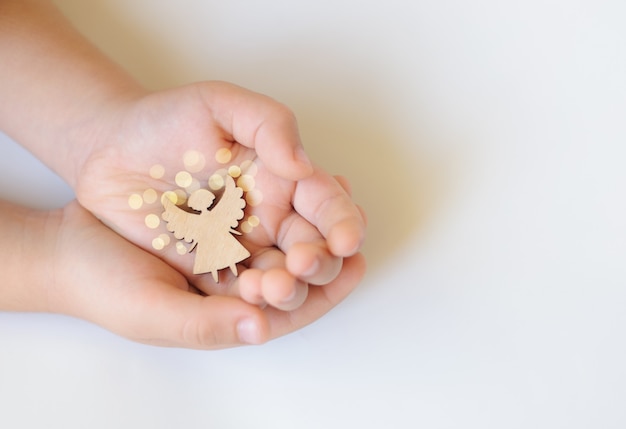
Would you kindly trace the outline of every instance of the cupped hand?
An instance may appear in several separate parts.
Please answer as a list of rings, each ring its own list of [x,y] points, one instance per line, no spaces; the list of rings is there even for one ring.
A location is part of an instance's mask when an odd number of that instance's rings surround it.
[[[295,330],[317,319],[335,305],[352,290],[359,281],[364,269],[363,258],[359,255],[345,259],[345,269],[332,281],[312,291],[305,303],[295,311],[285,312],[269,307],[262,309],[236,297],[220,296],[204,296],[192,287],[184,276],[162,260],[130,243],[109,229],[75,201],[64,208],[56,229],[49,243],[54,252],[49,252],[52,263],[47,286],[48,310],[86,319],[127,338],[148,344],[203,349],[216,349],[248,344],[258,344]]]
[[[342,279],[360,277],[364,268],[362,263],[348,262],[358,253],[364,239],[365,229],[364,215],[352,200],[345,180],[333,177],[310,163],[300,141],[296,120],[290,110],[268,97],[223,82],[204,82],[168,91],[142,95],[103,115],[103,126],[85,137],[88,154],[76,180],[75,188],[78,201],[108,226],[143,249],[154,254],[185,275],[188,282],[206,295],[239,296],[249,303],[261,306],[268,304],[282,310],[294,310],[321,293],[308,285],[336,285]],[[253,215],[256,221],[253,229],[238,238],[252,256],[238,265],[238,278],[228,270],[220,271],[219,284],[208,274],[197,275],[192,272],[194,254],[180,254],[176,246],[154,246],[154,239],[168,234],[164,222],[148,228],[145,223],[146,216],[163,213],[160,197],[165,193],[182,187],[176,174],[187,171],[204,188],[214,174],[232,166],[252,166],[255,201],[246,207],[245,219]],[[142,196],[147,189],[153,197],[140,200],[140,204],[129,204],[130,195]],[[193,166],[188,162],[189,154],[193,159]]]

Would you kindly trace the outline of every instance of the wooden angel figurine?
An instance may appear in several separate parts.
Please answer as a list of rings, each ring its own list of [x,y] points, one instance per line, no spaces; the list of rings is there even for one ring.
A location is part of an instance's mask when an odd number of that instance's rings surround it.
[[[214,206],[215,195],[207,189],[200,189],[193,192],[188,199],[188,206],[198,213],[188,212],[180,208],[168,198],[163,198],[162,202],[165,210],[161,217],[167,222],[167,228],[177,239],[192,243],[189,252],[196,250],[193,272],[195,274],[211,273],[215,281],[219,282],[218,271],[227,267],[237,276],[237,269],[236,264],[250,256],[249,252],[232,234],[242,235],[234,229],[238,226],[238,221],[244,217],[243,209],[246,204],[242,196],[244,191],[236,186],[232,177],[226,175],[223,195]]]

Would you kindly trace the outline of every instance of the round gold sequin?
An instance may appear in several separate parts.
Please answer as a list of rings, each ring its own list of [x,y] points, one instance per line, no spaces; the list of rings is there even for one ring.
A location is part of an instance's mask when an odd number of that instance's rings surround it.
[[[144,191],[143,195],[143,199],[145,203],[150,204],[156,202],[158,197],[157,192],[153,189],[148,189]]]
[[[254,215],[253,215],[249,217],[247,221],[252,227],[256,227],[260,224],[260,220],[258,216]]]
[[[179,242],[177,242],[176,245],[176,250],[179,255],[183,255],[187,253],[188,251],[186,247],[183,243]]]
[[[254,207],[254,206],[258,206],[263,200],[263,196],[262,192],[257,189],[254,189],[247,193],[245,198],[248,205]]]
[[[164,176],[165,170],[163,166],[159,164],[155,164],[150,168],[149,172],[150,176],[154,179],[160,179]]]
[[[199,181],[195,178],[193,178],[190,184],[186,187],[185,188],[186,192],[191,193],[201,188],[201,185]]]
[[[148,214],[145,218],[145,224],[148,228],[152,229],[156,229],[159,225],[160,221],[159,217],[155,214]]]
[[[137,194],[134,194],[129,197],[128,202],[130,208],[134,210],[138,210],[143,204],[143,199],[141,195]]]
[[[221,189],[224,185],[224,177],[218,174],[213,174],[209,179],[208,184],[211,190],[217,190]]]
[[[181,205],[185,203],[187,199],[187,194],[183,189],[178,189],[174,191],[165,191],[161,197],[161,203],[164,204],[166,198],[170,200],[173,203],[177,205]]]
[[[187,199],[187,194],[184,190],[180,189],[178,189],[174,191],[174,192],[177,198],[176,204],[179,205],[186,203]]]
[[[170,235],[166,234],[160,234],[158,238],[162,240],[165,246],[169,245],[171,241]]]
[[[237,182],[237,186],[241,188],[244,192],[248,192],[255,188],[255,180],[253,176],[246,174],[243,175],[238,178]]]
[[[205,158],[203,154],[195,150],[189,150],[184,153],[183,158],[183,162],[185,167],[187,171],[192,173],[196,173],[200,171],[204,168],[206,162]]]
[[[251,160],[247,160],[242,162],[240,166],[243,174],[247,175],[254,176],[256,175],[258,171],[258,167],[256,163]]]
[[[232,157],[232,153],[229,149],[225,148],[220,148],[216,153],[215,158],[217,162],[221,164],[225,164],[229,162],[230,161]]]
[[[176,174],[175,179],[176,184],[181,188],[185,188],[191,185],[193,178],[189,172],[185,171],[181,171]]]
[[[248,234],[248,233],[252,232],[253,228],[253,226],[247,221],[243,221],[240,226],[241,232]]]
[[[165,199],[165,198],[169,199],[172,203],[177,204],[178,198],[177,194],[173,191],[168,191],[164,192],[161,198],[162,205],[164,203]]]
[[[165,243],[163,239],[160,237],[158,237],[152,240],[152,247],[156,250],[161,250],[165,247]]]
[[[234,165],[229,167],[228,172],[229,175],[234,178],[238,178],[241,174],[241,168],[238,166]]]

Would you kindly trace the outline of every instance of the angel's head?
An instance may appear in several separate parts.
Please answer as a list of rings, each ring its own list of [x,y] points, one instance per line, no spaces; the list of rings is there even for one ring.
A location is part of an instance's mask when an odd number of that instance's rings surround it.
[[[193,192],[190,196],[188,200],[188,206],[194,210],[199,212],[203,212],[208,210],[211,206],[215,198],[214,194],[206,189],[200,189]]]

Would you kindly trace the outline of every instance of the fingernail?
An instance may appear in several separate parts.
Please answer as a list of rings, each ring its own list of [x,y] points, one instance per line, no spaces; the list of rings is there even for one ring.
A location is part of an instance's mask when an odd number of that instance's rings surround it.
[[[302,277],[306,278],[307,277],[314,276],[312,275],[316,274],[319,269],[320,265],[320,261],[316,258],[308,269],[302,273]]]
[[[312,163],[310,159],[302,146],[299,146],[295,151],[295,156],[297,160],[306,165],[312,167]]]
[[[239,338],[240,342],[247,344],[257,344],[261,343],[261,335],[260,330],[257,324],[254,320],[250,319],[244,319],[239,321],[237,325],[237,331]]]
[[[283,304],[287,304],[294,300],[297,294],[297,290],[296,287],[294,287],[290,294],[282,299],[281,302]]]

